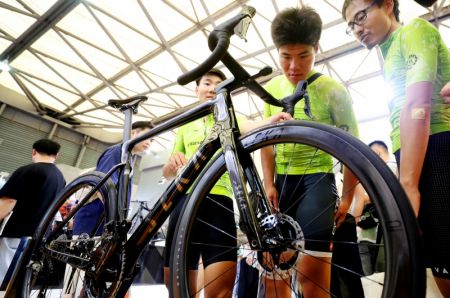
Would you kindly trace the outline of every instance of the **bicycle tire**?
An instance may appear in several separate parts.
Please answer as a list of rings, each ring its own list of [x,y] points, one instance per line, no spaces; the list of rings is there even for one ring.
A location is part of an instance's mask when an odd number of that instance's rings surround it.
[[[354,173],[370,196],[379,214],[384,237],[385,269],[384,279],[381,284],[374,283],[376,287],[381,287],[381,297],[425,297],[425,272],[421,251],[421,239],[417,223],[414,214],[406,196],[396,177],[386,165],[367,145],[340,129],[318,123],[303,121],[288,121],[262,128],[241,137],[242,146],[248,152],[253,152],[265,146],[288,142],[304,144],[315,147],[328,153],[339,160]],[[197,179],[191,197],[185,206],[179,218],[172,247],[170,291],[172,295],[183,297],[192,297],[196,295],[199,289],[194,293],[190,290],[188,261],[190,253],[190,238],[193,234],[193,227],[197,219],[197,214],[209,191],[225,170],[225,163],[222,153],[214,159],[203,172],[202,176]],[[370,282],[372,278],[360,276]],[[333,293],[328,293],[333,297]]]
[[[20,271],[23,277],[20,283],[18,297],[26,298],[31,297],[59,297],[58,293],[62,294],[64,284],[70,283],[76,287],[71,290],[77,298],[79,294],[84,297],[103,297],[107,292],[106,283],[93,280],[88,276],[83,276],[80,271],[68,265],[64,259],[51,257],[49,252],[58,252],[53,255],[73,254],[84,258],[95,241],[87,239],[81,240],[81,236],[76,239],[71,234],[70,230],[74,223],[69,221],[52,239],[48,239],[49,233],[54,227],[55,219],[62,220],[65,215],[61,215],[65,207],[69,212],[76,206],[79,199],[99,183],[105,175],[100,172],[91,172],[78,177],[66,186],[49,209],[40,224],[33,238],[33,248],[27,259],[21,264],[22,267]],[[117,219],[116,188],[112,180],[108,179],[94,195],[103,198],[105,209],[103,220],[97,222],[98,225]],[[86,268],[92,266],[86,261]],[[71,280],[64,280],[66,277]]]

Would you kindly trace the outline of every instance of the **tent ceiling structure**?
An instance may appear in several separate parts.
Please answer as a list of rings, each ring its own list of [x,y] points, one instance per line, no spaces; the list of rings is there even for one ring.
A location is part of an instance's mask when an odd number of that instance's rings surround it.
[[[156,121],[162,116],[196,102],[193,83],[186,86],[178,86],[175,79],[182,73],[198,65],[209,53],[207,46],[207,35],[218,24],[236,14],[245,5],[254,6],[258,10],[247,36],[247,42],[236,37],[232,38],[230,53],[252,74],[269,65],[274,69],[273,76],[280,73],[276,50],[270,38],[270,24],[276,13],[286,7],[305,5],[313,6],[321,16],[324,24],[319,53],[316,59],[316,68],[340,81],[351,91],[359,123],[367,123],[387,118],[386,93],[381,75],[382,63],[379,51],[365,49],[345,33],[346,24],[342,19],[340,11],[344,0],[253,0],[249,1],[211,0],[39,0],[9,0],[0,2],[0,101],[25,111],[40,115],[54,122],[74,129],[89,136],[111,143],[121,140],[120,129],[123,123],[123,115],[107,106],[107,100],[113,98],[125,98],[137,95],[146,95],[150,98],[140,109],[135,119]],[[446,40],[450,40],[450,0],[440,0],[431,8],[422,7],[411,0],[400,0],[401,20],[405,21],[420,16],[432,21],[439,29]],[[253,93],[243,91],[234,96],[236,111],[249,118],[261,117],[262,102]],[[174,133],[168,133],[157,138],[156,145],[162,148],[169,147]]]

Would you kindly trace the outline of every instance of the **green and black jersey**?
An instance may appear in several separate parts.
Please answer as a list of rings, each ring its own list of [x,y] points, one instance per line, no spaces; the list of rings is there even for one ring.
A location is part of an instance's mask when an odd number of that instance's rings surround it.
[[[322,75],[311,83],[307,88],[307,90],[310,100],[310,106],[313,117],[313,121],[335,126],[341,128],[358,137],[358,129],[352,106],[351,97],[345,88],[333,79],[327,76]],[[298,175],[330,172],[333,166],[331,157],[322,151],[318,151],[314,148],[304,145],[282,144],[276,146],[276,172],[280,174],[285,174]],[[266,90],[276,98],[281,99],[294,93],[296,86],[291,83],[284,75],[280,75],[269,81],[265,86]],[[296,103],[294,115],[295,119],[302,120],[311,120],[304,112],[304,99]],[[266,118],[281,112],[282,108],[266,104],[264,106],[264,117]],[[311,77],[316,72],[313,70],[308,74],[307,78]]]
[[[430,135],[446,131],[450,131],[450,105],[445,103],[443,98],[440,95],[440,91],[445,84],[450,81],[450,56],[449,51],[438,31],[433,25],[422,19],[415,19],[406,25],[399,28],[394,32],[390,36],[380,47],[384,58],[384,77],[392,95],[389,100],[390,120],[392,127],[391,137],[392,141],[393,152],[396,152],[400,147],[400,114],[406,99],[406,91],[409,86],[415,83],[427,81],[433,82],[434,86],[432,97],[431,124]]]

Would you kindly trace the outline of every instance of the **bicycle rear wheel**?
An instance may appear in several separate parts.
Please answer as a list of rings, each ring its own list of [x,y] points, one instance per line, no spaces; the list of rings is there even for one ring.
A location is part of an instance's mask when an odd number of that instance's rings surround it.
[[[105,174],[98,172],[91,172],[77,178],[64,188],[43,219],[33,239],[34,242],[30,257],[21,264],[23,276],[21,283],[21,292],[19,297],[103,297],[108,290],[108,282],[104,279],[94,280],[92,271],[93,261],[104,253],[108,245],[108,238],[106,233],[95,233],[106,223],[117,218],[117,209],[115,205],[116,195],[116,187],[109,178],[85,204],[92,204],[94,199],[103,201],[105,207],[103,213],[97,221],[91,235],[86,234],[78,235],[73,235],[73,227],[77,212],[71,214],[75,208],[80,207],[81,201],[93,188],[99,184]],[[111,271],[111,275],[118,276],[119,272]]]
[[[351,288],[356,286],[350,282],[361,280],[364,291],[368,291],[381,297],[425,297],[425,272],[422,261],[418,226],[407,198],[396,177],[381,159],[368,147],[360,141],[340,129],[316,123],[300,121],[290,121],[262,128],[241,138],[242,147],[255,159],[260,155],[255,153],[263,147],[286,143],[293,148],[303,145],[313,148],[317,154],[312,154],[309,164],[313,164],[322,151],[333,157],[332,165],[322,172],[324,179],[343,164],[352,171],[371,199],[380,218],[379,229],[383,236],[383,242],[370,244],[380,251],[378,258],[384,263],[384,270],[368,277],[352,266],[335,259],[339,247],[345,247],[358,251],[359,244],[356,237],[356,230],[352,231],[355,237],[345,240],[333,240],[324,244],[334,246],[335,251],[330,266],[334,272],[331,279],[333,284],[334,273],[347,275],[345,279],[340,281],[340,287]],[[291,277],[291,292],[300,291],[296,289],[295,274],[308,279],[293,263],[293,257],[277,264],[281,271],[267,264],[266,255],[271,255],[273,260],[274,250],[262,249],[256,252],[252,251],[244,232],[239,229],[240,217],[237,207],[227,208],[216,202],[212,203],[222,208],[222,212],[233,214],[236,231],[231,234],[215,227],[215,223],[205,220],[202,206],[211,200],[208,195],[210,190],[225,171],[224,155],[219,155],[209,165],[197,181],[190,199],[184,208],[178,222],[172,249],[171,268],[171,294],[182,297],[194,297],[202,292],[208,295],[209,289],[218,286],[222,277],[235,270],[235,265],[240,259],[252,256],[259,261],[259,269],[269,276],[276,277],[282,274],[287,281]],[[234,245],[222,246],[222,252],[241,250],[240,254],[231,265],[219,267],[211,274],[207,272],[207,278],[201,282],[193,282],[196,273],[187,264],[192,263],[191,254],[199,248],[220,247],[219,243],[209,243],[200,239],[196,232],[200,225],[208,226],[225,239],[235,233]],[[312,241],[303,231],[319,217],[323,210],[309,216],[308,222],[302,222],[299,228],[286,213],[278,213],[280,228],[286,231],[284,235],[295,233],[296,238],[287,245],[292,252],[292,243],[296,243],[295,249],[300,257],[310,256],[315,259],[304,247],[304,241]],[[322,290],[332,297],[347,296],[334,287]],[[233,291],[238,291],[239,282],[244,282],[246,277],[236,278],[234,286],[228,289],[228,295]],[[271,218],[260,218],[259,225],[263,225]],[[258,213],[258,202],[253,202],[254,207]],[[207,261],[203,257],[199,262],[200,266]],[[287,250],[286,246],[280,246],[278,250]],[[334,208],[335,201],[326,208]],[[246,285],[247,289],[258,285]]]

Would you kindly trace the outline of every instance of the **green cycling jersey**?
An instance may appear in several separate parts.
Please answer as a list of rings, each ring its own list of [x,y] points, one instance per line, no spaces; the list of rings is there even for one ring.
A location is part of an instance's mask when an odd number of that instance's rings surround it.
[[[342,128],[358,138],[358,129],[352,106],[352,102],[349,94],[343,86],[328,76],[322,75],[313,82],[306,88],[310,99],[310,106],[313,117],[313,121],[331,125]],[[304,145],[282,144],[276,146],[276,172],[282,174],[301,175],[328,172],[332,172],[333,165],[331,156],[322,151],[318,151],[314,148]],[[295,90],[296,86],[291,83],[284,75],[280,75],[269,81],[265,86],[266,90],[276,98],[283,98],[292,94]],[[300,120],[311,120],[304,112],[304,107],[305,101],[301,100],[295,105],[294,118]],[[283,108],[264,104],[264,117],[267,118],[281,111]],[[313,69],[307,76],[307,78],[311,77],[315,72]]]
[[[450,105],[445,103],[443,98],[439,94],[441,89],[450,79],[450,56],[449,51],[438,31],[433,25],[422,19],[415,19],[406,25],[399,28],[391,34],[387,40],[379,45],[384,58],[384,77],[392,95],[389,101],[390,116],[390,120],[392,127],[391,137],[392,141],[393,152],[396,152],[400,147],[400,114],[406,99],[406,91],[409,86],[415,83],[426,81],[433,82],[434,86],[431,100],[432,108],[431,110],[430,135],[446,131],[450,131]]]
[[[205,138],[208,134],[213,125],[214,121],[212,115],[189,123],[179,128],[177,134],[175,142],[173,149],[173,153],[180,152],[184,154],[187,159],[191,158],[198,148],[203,142]],[[215,186],[211,189],[210,194],[222,195],[232,197],[232,190],[230,182],[228,173],[225,173],[218,181]]]

